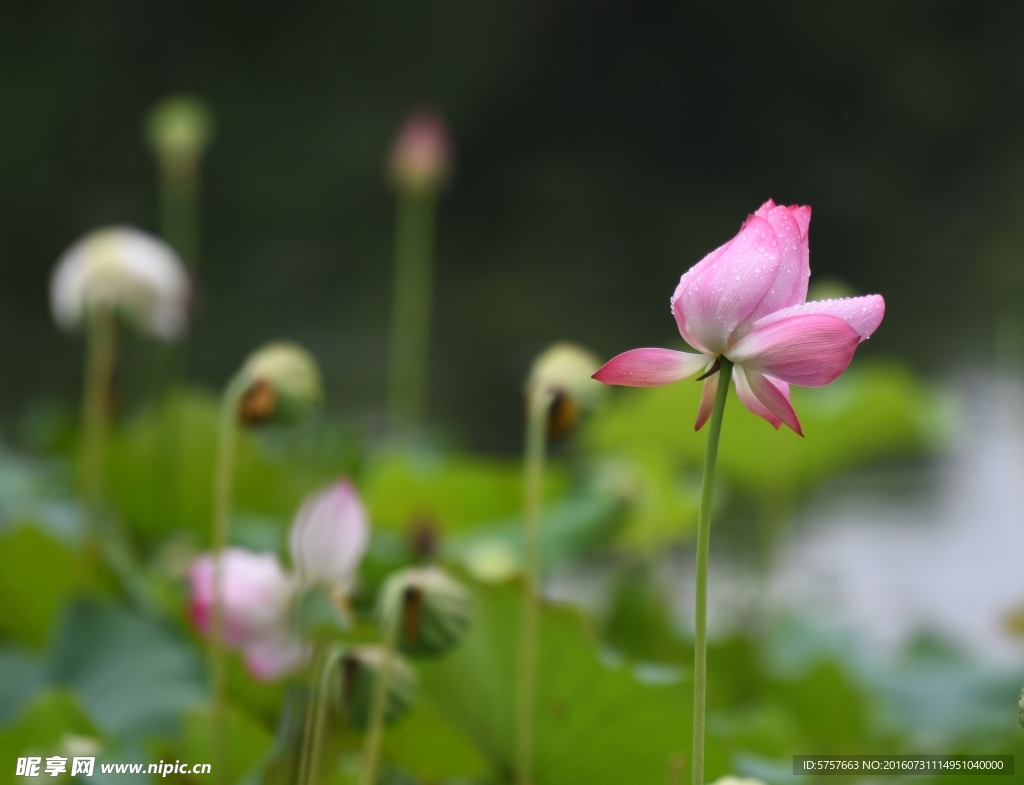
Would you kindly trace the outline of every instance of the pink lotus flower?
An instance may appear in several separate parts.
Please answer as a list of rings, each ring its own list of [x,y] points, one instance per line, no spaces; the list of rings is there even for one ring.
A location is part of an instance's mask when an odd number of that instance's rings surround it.
[[[771,199],[745,221],[737,236],[711,253],[683,275],[670,303],[682,338],[700,354],[653,348],[632,349],[611,359],[593,377],[607,384],[642,387],[668,384],[704,372],[706,376],[695,427],[698,431],[710,416],[718,385],[717,363],[722,356],[734,363],[733,376],[738,397],[749,410],[778,428],[783,422],[802,436],[801,425],[790,403],[789,384],[816,388],[830,383],[847,368],[859,343],[871,336],[885,314],[883,297],[876,295],[805,303],[810,275],[808,237],[810,206],[777,206]]]
[[[296,668],[304,662],[308,654],[305,646],[291,635],[288,628],[289,614],[295,591],[294,582],[285,574],[276,555],[254,553],[242,548],[229,548],[224,551],[222,580],[223,591],[224,641],[226,646],[243,651],[249,672],[261,680],[272,680]],[[204,635],[209,635],[214,599],[215,562],[212,554],[204,554],[196,559],[189,568],[187,576],[190,587],[189,615],[197,629]]]
[[[299,510],[291,527],[289,545],[293,564],[303,585],[322,583],[347,591],[351,588],[358,567],[369,541],[369,527],[367,511],[350,481],[343,479],[307,498]]]

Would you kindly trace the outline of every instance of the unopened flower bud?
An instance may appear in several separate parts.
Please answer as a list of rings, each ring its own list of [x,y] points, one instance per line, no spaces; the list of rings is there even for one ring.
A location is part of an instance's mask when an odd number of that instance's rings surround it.
[[[447,182],[452,165],[452,152],[448,131],[442,115],[432,111],[418,111],[408,118],[394,141],[389,162],[390,177],[398,190],[405,193],[422,194],[436,193]]]
[[[304,501],[292,524],[289,537],[289,547],[293,564],[303,585],[321,583],[347,593],[351,588],[357,569],[368,545],[370,532],[367,512],[351,481],[343,479],[326,488],[311,495]]]
[[[546,349],[534,362],[526,387],[528,405],[539,394],[550,393],[553,397],[550,404],[549,425],[549,437],[555,439],[560,438],[571,432],[578,422],[583,412],[595,408],[605,396],[605,386],[591,377],[602,366],[599,358],[587,349],[569,342],[559,342]]]
[[[157,155],[165,176],[174,179],[189,177],[194,173],[203,152],[213,137],[214,125],[212,115],[205,103],[197,98],[189,96],[173,96],[158,103],[149,114],[146,125],[146,135],[148,143]]]
[[[179,339],[187,328],[187,308],[190,291],[189,279],[184,265],[171,247],[160,239],[132,227],[120,226],[93,231],[72,245],[59,259],[51,277],[50,295],[52,312],[58,325],[65,329],[77,327],[97,309],[114,309],[142,332],[167,341]]]
[[[348,723],[358,730],[365,730],[369,724],[375,683],[380,676],[387,652],[380,646],[355,646],[346,652],[340,662],[340,683],[335,695],[339,698],[340,707]],[[388,665],[387,691],[384,715],[385,722],[390,724],[401,718],[411,707],[415,699],[418,686],[415,673],[398,654],[390,654]]]
[[[310,353],[294,343],[277,342],[266,345],[249,356],[240,373],[244,390],[239,405],[239,419],[245,425],[256,425],[270,422],[288,423],[297,421],[307,416],[321,404],[324,398],[322,379],[317,363]]]
[[[437,567],[403,569],[390,576],[381,590],[379,609],[382,625],[387,630],[395,630],[397,647],[407,655],[436,656],[447,652],[460,642],[468,630],[471,619],[471,600],[464,587]]]

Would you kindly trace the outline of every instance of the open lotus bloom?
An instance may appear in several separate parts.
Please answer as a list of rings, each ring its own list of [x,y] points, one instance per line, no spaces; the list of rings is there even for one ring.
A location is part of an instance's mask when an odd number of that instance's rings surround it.
[[[295,588],[275,555],[254,553],[242,548],[226,548],[222,557],[224,640],[228,646],[242,650],[251,673],[258,678],[270,680],[298,667],[306,659],[306,648],[289,633],[288,621]],[[187,576],[190,588],[189,614],[197,629],[204,634],[209,634],[214,600],[215,562],[212,554],[203,554],[191,564]]]
[[[289,544],[292,561],[302,584],[306,586],[317,583],[325,584],[343,591],[350,591],[358,567],[368,544],[370,531],[366,509],[350,481],[343,479],[307,498],[299,510],[290,530]]]
[[[881,295],[806,302],[810,274],[808,236],[811,208],[804,206],[777,206],[771,199],[744,223],[737,236],[711,253],[684,274],[670,302],[682,338],[699,353],[653,348],[634,349],[614,357],[593,376],[608,384],[643,387],[668,384],[703,372],[706,377],[695,428],[699,430],[710,416],[719,382],[718,361],[722,356],[734,363],[733,376],[738,397],[749,410],[778,428],[783,422],[802,436],[801,425],[790,403],[789,384],[816,388],[830,383],[848,367],[858,344],[869,337],[880,324],[885,310]]]
[[[170,341],[180,338],[186,331],[190,290],[188,274],[178,256],[169,245],[155,237],[132,227],[121,226],[93,231],[72,245],[58,261],[51,278],[51,307],[55,319],[62,328],[71,329],[77,326],[95,309],[114,308],[142,331],[162,340]]]

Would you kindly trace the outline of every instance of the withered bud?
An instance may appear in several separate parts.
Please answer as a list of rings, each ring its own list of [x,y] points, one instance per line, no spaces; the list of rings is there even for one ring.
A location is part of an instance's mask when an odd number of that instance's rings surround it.
[[[149,114],[146,125],[147,141],[156,154],[165,176],[173,179],[184,178],[193,175],[203,152],[212,139],[214,132],[214,123],[211,112],[203,101],[195,97],[182,95],[167,98],[158,103]]]
[[[591,377],[602,366],[599,358],[587,349],[571,342],[559,342],[550,347],[537,357],[532,367],[526,386],[526,398],[528,407],[540,396],[550,393],[548,435],[551,439],[565,438],[575,428],[584,412],[596,408],[606,394],[606,386]]]
[[[462,585],[437,567],[407,568],[391,575],[382,588],[378,609],[384,630],[396,630],[396,646],[403,652],[413,656],[436,656],[446,653],[460,642],[468,630],[471,620],[471,602],[468,593]]]
[[[290,423],[303,419],[321,405],[324,395],[321,375],[314,357],[299,345],[285,342],[270,343],[249,356],[239,374],[239,382],[242,386],[238,410],[240,423],[251,426],[267,423]]]
[[[369,725],[375,682],[379,678],[386,654],[384,648],[377,646],[354,646],[345,653],[340,662],[338,687],[335,693],[340,710],[348,723],[357,730],[365,730]],[[411,707],[415,699],[418,686],[415,673],[399,655],[392,653],[388,665],[387,692],[384,717],[386,723],[390,724],[401,718]]]
[[[401,192],[412,194],[429,194],[438,192],[446,183],[451,173],[453,153],[446,124],[442,116],[434,111],[422,110],[412,114],[401,128],[392,146],[389,162],[389,175],[396,188]]]

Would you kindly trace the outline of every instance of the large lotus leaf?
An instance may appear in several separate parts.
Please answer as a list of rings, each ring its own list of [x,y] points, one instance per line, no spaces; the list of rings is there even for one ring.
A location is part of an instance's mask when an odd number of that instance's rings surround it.
[[[265,762],[267,754],[274,744],[274,737],[262,724],[236,707],[228,706],[225,712],[225,718],[229,773],[223,781],[235,783]],[[212,720],[209,708],[203,707],[186,713],[183,720],[180,741],[176,747],[176,753],[181,759],[190,763],[215,761]],[[196,782],[208,782],[211,776],[199,774],[184,778]]]
[[[7,723],[20,711],[22,706],[46,684],[46,668],[42,661],[14,648],[3,646],[0,650],[0,725]]]
[[[200,542],[208,541],[212,512],[213,474],[217,453],[218,400],[212,395],[184,388],[168,396],[160,409],[141,413],[112,434],[107,464],[107,487],[112,504],[147,546],[159,543],[168,533],[181,529],[191,530]],[[309,491],[353,467],[353,443],[338,428],[319,423],[314,427],[279,429],[262,434],[239,430],[233,502],[236,509],[289,519]]]
[[[752,414],[731,394],[726,407],[719,456],[719,471],[734,487],[753,495],[803,492],[842,472],[879,461],[923,453],[940,442],[946,430],[943,408],[935,395],[909,368],[894,361],[859,360],[829,387],[815,389],[792,387],[792,403],[801,421],[806,438],[802,439],[784,426],[778,431]],[[707,431],[694,433],[692,427],[700,397],[700,384],[685,381],[655,389],[623,390],[612,403],[590,420],[583,441],[591,451],[643,456],[660,453],[674,456],[680,467],[702,467]]]
[[[535,772],[535,784],[585,782],[594,785],[628,783],[664,783],[670,758],[689,750],[692,702],[689,682],[662,671],[646,683],[626,664],[606,664],[600,659],[584,619],[572,610],[544,607],[540,623]],[[441,661],[421,665],[422,693],[477,750],[488,763],[492,781],[511,782],[514,758],[520,595],[513,585],[476,587],[474,626],[466,641],[455,652]],[[710,779],[727,772],[728,762],[724,749],[712,737],[708,744],[707,772]],[[394,750],[395,762],[405,765],[400,750]]]
[[[40,776],[45,776],[45,758],[56,755],[68,758],[68,772],[75,746],[99,746],[99,733],[75,696],[67,690],[54,689],[39,693],[18,715],[14,722],[0,731],[0,785],[14,785],[18,782],[24,782],[26,778],[16,776],[17,758],[35,756],[41,757]]]
[[[81,557],[36,526],[22,525],[6,531],[0,537],[0,632],[29,647],[41,647],[49,635],[57,614],[65,601],[87,586],[88,581]]]
[[[459,531],[472,525],[519,513],[523,502],[523,479],[520,461],[462,456],[447,457],[412,453],[389,452],[377,456],[366,468],[361,485],[374,525],[405,533],[419,526],[431,527],[441,535]],[[550,499],[563,493],[567,483],[557,466],[549,466],[546,476],[545,497]]]
[[[83,602],[72,607],[67,614],[54,644],[50,673],[52,680],[71,689],[100,728],[114,736],[135,737],[174,730],[181,713],[207,701],[207,690],[199,656],[163,622],[105,603]]]

